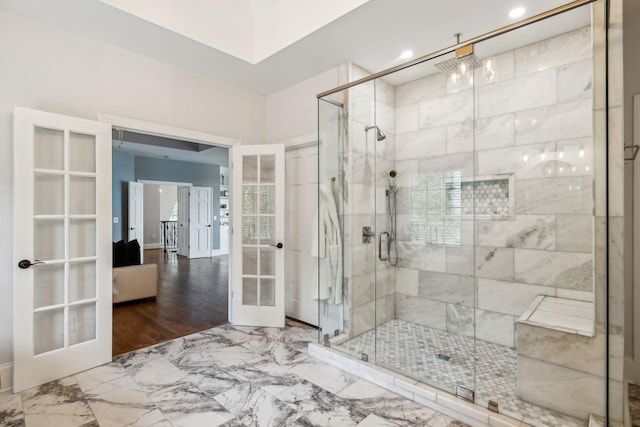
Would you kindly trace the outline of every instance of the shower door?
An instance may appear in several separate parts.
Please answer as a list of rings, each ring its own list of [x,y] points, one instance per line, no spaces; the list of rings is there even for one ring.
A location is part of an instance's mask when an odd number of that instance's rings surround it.
[[[475,388],[475,348],[476,316],[474,222],[474,104],[473,75],[475,64],[472,56],[457,58],[452,54],[398,72],[389,80],[375,80],[375,124],[385,133],[386,139],[375,138],[377,243],[378,249],[376,276],[376,360],[380,364],[409,376],[470,399]]]

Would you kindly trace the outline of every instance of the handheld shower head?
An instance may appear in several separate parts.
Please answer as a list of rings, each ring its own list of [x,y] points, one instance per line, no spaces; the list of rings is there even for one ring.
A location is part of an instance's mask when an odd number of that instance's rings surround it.
[[[375,126],[366,126],[365,128],[365,132],[367,132],[372,129],[376,129],[376,140],[380,142],[386,139],[386,135],[384,133],[379,127],[374,125]]]

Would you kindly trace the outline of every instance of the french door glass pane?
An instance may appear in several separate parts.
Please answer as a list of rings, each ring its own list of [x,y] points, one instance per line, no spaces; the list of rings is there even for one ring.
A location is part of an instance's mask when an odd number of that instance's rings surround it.
[[[258,156],[243,156],[243,184],[249,184],[256,183],[258,174]]]
[[[34,313],[34,351],[36,355],[64,347],[64,307],[59,309],[43,311]]]
[[[65,254],[64,246],[65,238],[65,231],[64,220],[34,220],[34,259],[43,261],[50,260],[65,259]]]
[[[260,214],[275,214],[275,186],[271,185],[260,185]]]
[[[69,307],[69,326],[68,330],[69,338],[69,345],[73,345],[92,340],[96,338],[96,303],[90,303]]]
[[[96,261],[90,261],[88,262],[72,262],[69,266],[69,298],[70,302],[94,298],[96,297]]]
[[[268,217],[262,216],[260,222],[260,243],[264,245],[275,244],[275,216]]]
[[[260,158],[260,179],[261,183],[275,183],[275,155],[261,155]]]
[[[258,249],[254,247],[243,247],[243,275],[257,275],[258,271],[257,270],[257,257]]]
[[[92,173],[96,172],[96,155],[95,136],[82,134],[71,132],[69,141],[70,147],[69,153],[70,161],[70,172],[85,172]]]
[[[92,177],[86,177],[70,176],[70,190],[69,213],[72,215],[94,215],[96,212],[96,179]]]
[[[242,304],[245,305],[253,305],[253,306],[257,305],[257,291],[258,293],[257,278],[251,278],[243,277],[243,287]]]
[[[35,127],[34,132],[34,167],[37,169],[64,170],[64,132],[60,130],[48,129],[39,127]]]
[[[275,276],[275,249],[270,247],[262,247],[260,250],[260,274],[262,275]]]
[[[260,283],[260,306],[275,306],[275,279],[267,278],[261,278]]]
[[[96,256],[96,220],[90,219],[92,220],[70,220],[69,239],[69,255],[71,259],[75,258]]]
[[[258,240],[258,217],[243,217],[242,231],[243,244],[257,244]]]
[[[34,307],[37,308],[64,303],[64,264],[59,264],[55,265],[38,265],[33,268],[34,292]]]
[[[259,187],[251,185],[249,186],[242,186],[242,214],[256,214],[258,207],[258,191]]]
[[[64,206],[64,176],[60,175],[53,175],[36,173],[34,179],[34,215],[62,215],[65,213]]]

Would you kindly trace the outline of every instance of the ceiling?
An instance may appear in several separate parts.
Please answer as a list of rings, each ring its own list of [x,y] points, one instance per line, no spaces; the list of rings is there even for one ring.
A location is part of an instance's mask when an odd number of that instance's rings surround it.
[[[420,56],[455,44],[454,33],[461,32],[463,41],[509,24],[516,21],[508,17],[508,12],[517,5],[527,7],[524,18],[564,4],[569,0],[451,0],[447,1],[425,0],[370,0],[292,43],[254,64],[116,8],[98,0],[0,0],[0,6],[103,42],[220,80],[264,94],[276,92],[344,63],[352,62],[371,72],[377,72],[406,61],[399,56],[402,51],[410,49]],[[486,55],[571,30],[588,24],[590,17],[589,8],[584,8],[550,20],[524,31],[520,30],[487,43]],[[222,4],[227,0],[210,0],[208,11],[215,10],[215,2]],[[173,2],[189,7],[199,2]],[[406,80],[415,77],[406,72],[402,78]],[[274,22],[274,33],[279,24]],[[270,0],[273,4],[283,0]]]
[[[460,32],[463,41],[516,22],[507,15],[513,7],[524,6],[526,11],[523,19],[564,4],[569,0],[376,0],[334,0],[334,17],[327,13],[315,18],[309,14],[318,14],[318,6],[331,5],[333,0],[304,0],[310,7],[288,11],[287,16],[273,16],[273,11],[284,5],[297,7],[301,0],[138,0],[126,12],[117,7],[126,7],[130,2],[123,0],[0,0],[0,6],[93,39],[266,95],[279,91],[344,63],[351,62],[370,72],[377,72],[408,61],[400,58],[401,52],[409,49],[421,56],[455,44],[454,34]],[[210,148],[191,143],[125,132],[123,136],[114,135],[113,146],[130,154],[184,161],[227,165],[227,148]],[[588,25],[590,18],[590,8],[583,7],[575,11],[476,45],[476,54],[481,58]],[[254,42],[266,46],[262,51],[241,51],[213,37],[240,37],[243,29],[252,32]],[[385,77],[386,82],[397,85],[437,71],[429,63]],[[215,16],[231,7],[235,8],[224,31],[210,34],[203,34]],[[241,7],[246,7],[247,14],[272,12],[270,19],[278,21],[294,17],[294,22],[262,22],[261,29],[249,29],[247,22],[256,22],[256,17],[240,17]],[[175,16],[192,16],[193,24],[202,27],[191,30],[191,21],[187,18],[187,35],[176,33],[181,28],[170,20]],[[167,23],[153,15],[159,5],[175,7],[166,14]],[[278,26],[296,26],[295,37],[282,38]],[[134,15],[135,9],[142,10],[144,4],[150,8],[151,16],[143,18]],[[268,44],[268,37],[274,37],[274,43]],[[194,19],[200,13],[205,19]],[[218,24],[225,19],[217,16]]]

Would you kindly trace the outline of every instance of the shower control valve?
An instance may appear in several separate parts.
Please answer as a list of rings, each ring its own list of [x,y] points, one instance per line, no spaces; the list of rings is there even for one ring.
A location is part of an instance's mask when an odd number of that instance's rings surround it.
[[[372,231],[370,226],[363,226],[362,231],[362,243],[371,243],[371,238],[374,237],[374,232]]]

